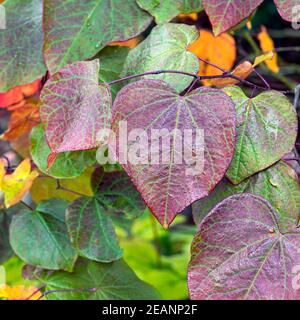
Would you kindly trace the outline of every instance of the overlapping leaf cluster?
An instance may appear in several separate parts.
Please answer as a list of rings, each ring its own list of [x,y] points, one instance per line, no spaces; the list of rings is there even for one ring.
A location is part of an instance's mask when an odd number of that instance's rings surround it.
[[[8,28],[0,32],[0,41],[7,50],[0,51],[0,91],[5,92],[0,106],[13,110],[10,126],[3,136],[7,141],[22,137],[30,139],[30,153],[11,173],[9,159],[0,160],[0,188],[6,209],[0,212],[0,261],[6,260],[14,252],[27,264],[32,276],[47,285],[47,290],[55,291],[48,298],[57,299],[156,299],[160,297],[156,289],[139,279],[123,259],[123,252],[115,228],[116,224],[124,231],[148,208],[164,228],[168,228],[178,214],[193,203],[193,216],[199,228],[192,245],[192,255],[188,272],[189,291],[191,299],[300,299],[300,292],[293,288],[293,267],[300,264],[300,235],[298,225],[300,202],[300,189],[297,175],[292,167],[281,159],[294,149],[297,132],[297,115],[293,106],[284,94],[273,90],[266,90],[256,95],[247,95],[239,86],[225,86],[239,83],[237,76],[245,79],[259,63],[274,60],[274,53],[265,52],[253,64],[247,61],[237,66],[227,79],[222,68],[232,69],[236,56],[234,38],[227,33],[216,37],[207,30],[198,31],[194,26],[176,23],[173,19],[180,13],[188,14],[205,10],[217,35],[231,28],[250,16],[263,1],[176,1],[145,1],[91,0],[87,1],[8,0],[3,3],[7,11]],[[124,120],[129,131],[143,127],[150,138],[152,130],[168,129],[171,154],[167,163],[120,161],[135,154],[139,145],[138,140],[132,140],[125,154],[111,137],[99,137],[99,133],[111,128],[118,142],[122,140],[118,127]],[[175,163],[178,130],[204,130],[203,170],[195,174],[194,162]],[[274,1],[281,16],[288,21],[292,20],[290,10],[298,1]],[[100,165],[96,161],[96,153],[114,153],[119,163]],[[215,73],[212,65],[200,62],[198,58],[215,61],[220,47],[225,65]],[[137,36],[137,45],[132,49],[115,45]],[[225,88],[199,87],[193,90],[195,80],[202,80],[205,85]],[[29,190],[34,201],[18,204]],[[164,154],[157,138],[158,148],[153,155],[160,159]],[[14,100],[9,89],[19,95]],[[42,87],[39,97],[33,95]],[[27,92],[25,84],[32,83]],[[116,80],[125,77],[122,83]]]

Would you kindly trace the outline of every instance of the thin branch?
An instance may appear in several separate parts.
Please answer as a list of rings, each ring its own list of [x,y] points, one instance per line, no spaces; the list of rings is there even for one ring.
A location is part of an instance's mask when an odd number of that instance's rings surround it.
[[[257,76],[258,76],[268,89],[269,90],[271,89],[270,85],[262,75],[254,68],[253,69]]]
[[[198,80],[196,81],[201,81],[207,79],[228,78],[232,78],[248,86],[257,88],[258,89],[263,90],[267,90],[269,89],[255,84],[251,82],[240,78],[226,71],[223,74],[219,75],[203,76],[199,76],[196,74],[194,74],[186,72],[174,70],[156,70],[158,71],[153,71],[137,74],[124,77],[107,83],[108,85],[112,85],[118,83],[128,80],[148,75],[155,75],[167,73],[179,74],[189,76],[194,78]]]
[[[85,195],[76,191],[66,188],[59,183],[61,182],[57,179],[56,178],[56,182],[57,184],[56,189],[59,190],[65,191],[79,196],[82,197],[86,196]]]
[[[282,160],[287,161],[299,161],[300,159],[300,157],[290,157],[288,158],[282,158]]]
[[[31,211],[34,211],[34,208],[33,208],[29,205],[28,204],[21,200],[20,203],[24,206]]]
[[[274,48],[274,51],[279,52],[293,51],[300,52],[300,47],[298,46],[290,46],[288,47],[280,47]]]
[[[225,69],[209,61],[202,58],[198,57],[198,61],[199,60],[205,63],[210,65],[211,66],[212,66],[221,71],[224,73],[229,73],[228,70]]]
[[[186,95],[193,89],[195,85],[198,81],[198,78],[195,78],[189,87],[185,94]]]
[[[31,298],[36,294],[40,292],[40,291],[46,287],[46,284],[37,289],[29,296],[24,300],[30,300],[30,298]],[[41,298],[40,296],[39,299]]]

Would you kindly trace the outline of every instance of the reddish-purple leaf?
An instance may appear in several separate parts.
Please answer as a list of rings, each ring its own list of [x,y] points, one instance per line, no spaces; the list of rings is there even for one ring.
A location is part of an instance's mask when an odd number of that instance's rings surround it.
[[[61,152],[70,151],[91,149],[97,147],[97,132],[101,129],[109,127],[110,123],[111,109],[111,96],[109,88],[105,85],[98,86],[99,60],[85,62],[79,62],[66,66],[48,80],[42,91],[41,96],[42,105],[40,111],[42,121],[45,126],[45,131],[47,140],[52,152],[48,162],[51,162],[53,155]]]
[[[291,22],[299,23],[299,19],[300,1],[298,0],[274,0],[274,1],[279,13],[283,19],[284,19]]]
[[[165,227],[169,225],[177,214],[194,201],[206,196],[215,186],[219,182],[229,166],[234,151],[235,137],[235,122],[236,118],[234,106],[232,100],[220,90],[209,88],[199,88],[185,96],[181,96],[164,81],[145,79],[128,85],[120,91],[114,103],[112,128],[116,135],[117,146],[116,154],[117,158],[160,223]],[[196,134],[203,130],[204,140],[203,153],[199,152],[199,144],[194,143]],[[128,135],[119,131],[120,121],[126,121]],[[119,144],[124,145],[121,139],[125,140],[129,136],[128,151],[118,148]],[[186,139],[188,130],[192,131],[194,140],[192,144],[188,144]],[[195,153],[194,164],[190,159],[187,152],[181,152],[184,148]],[[143,163],[133,162],[131,157],[138,153]],[[144,136],[140,135],[136,136],[133,129],[144,128]],[[169,141],[171,148],[163,147],[161,141]],[[163,130],[164,140],[156,136],[159,130]],[[109,144],[110,153],[115,152],[111,140]],[[203,160],[205,170],[200,170],[198,165]]]
[[[226,31],[239,23],[244,19],[251,15],[254,10],[264,1],[262,0],[231,0],[227,1],[221,0],[203,0],[203,5],[213,27],[214,34],[218,35],[221,33]]]
[[[278,226],[278,215],[268,202],[261,197],[250,194],[240,194],[229,197],[217,205],[202,222],[192,244],[192,256],[188,272],[188,285],[191,299],[262,299],[278,300],[283,299],[300,299],[300,291],[297,282],[296,274],[292,274],[300,264],[300,230],[295,228],[283,234]]]

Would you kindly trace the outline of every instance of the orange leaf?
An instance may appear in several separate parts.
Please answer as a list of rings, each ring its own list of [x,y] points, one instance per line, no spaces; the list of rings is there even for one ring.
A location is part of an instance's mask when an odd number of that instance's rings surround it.
[[[10,300],[37,300],[41,297],[41,293],[38,289],[33,286],[25,287],[24,285],[10,286],[9,286],[5,284],[4,285],[0,285],[0,298],[2,298]]]
[[[18,105],[22,106],[25,102],[23,101],[25,97],[31,96],[32,95],[39,91],[40,87],[41,80],[36,80],[30,84],[22,85],[23,86],[18,86],[4,93],[0,93],[0,107],[2,108],[6,108],[12,106]]]
[[[241,79],[245,79],[253,72],[253,68],[252,64],[248,61],[244,61],[244,62],[238,65],[231,73]],[[239,80],[237,80],[233,78],[223,78],[225,79],[219,78],[221,79],[213,79],[211,80],[211,84],[218,87],[224,87],[228,85],[233,85],[239,83]]]
[[[7,208],[14,205],[20,201],[23,197],[27,191],[29,191],[33,182],[38,175],[38,172],[35,170],[31,171],[30,159],[24,159],[21,163],[12,174],[6,174],[2,177],[1,186],[1,191],[4,193],[5,205]]]
[[[131,49],[135,47],[141,42],[142,38],[143,37],[139,36],[125,41],[118,41],[112,42],[107,45],[111,46],[123,46],[131,48]]]
[[[184,21],[189,19],[193,21],[197,21],[198,17],[198,13],[191,13],[187,14],[180,14],[176,17],[181,21]]]
[[[11,115],[7,131],[0,137],[4,140],[15,140],[25,134],[29,133],[33,127],[39,123],[40,121],[39,113],[39,109],[37,105],[32,103],[28,103],[14,110]]]
[[[201,58],[217,65],[226,70],[230,70],[233,66],[236,58],[236,50],[235,41],[233,37],[228,34],[224,33],[216,37],[209,31],[202,29],[200,32],[200,37],[193,43],[189,46],[188,50],[192,52],[200,58]],[[204,76],[215,75],[219,75],[223,73],[222,71],[212,66],[207,64],[200,61],[200,69],[198,74]],[[206,85],[212,85],[211,80],[205,80],[202,82]]]
[[[274,52],[274,43],[270,36],[269,35],[266,28],[263,26],[261,27],[261,31],[257,36],[259,41],[261,50],[265,53],[272,51]],[[276,73],[280,72],[279,71],[278,60],[277,52],[276,54],[275,52],[273,58],[265,61],[265,63],[270,70]]]

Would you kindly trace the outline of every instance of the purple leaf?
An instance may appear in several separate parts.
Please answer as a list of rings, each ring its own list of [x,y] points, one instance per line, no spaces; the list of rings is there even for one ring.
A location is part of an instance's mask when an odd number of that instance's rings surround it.
[[[179,212],[196,200],[205,197],[221,179],[225,173],[233,156],[235,140],[235,110],[232,100],[220,90],[208,88],[199,88],[185,96],[181,96],[164,81],[145,79],[128,85],[120,91],[114,103],[112,129],[116,136],[117,145],[116,156],[151,210],[158,220],[164,227],[168,226]],[[128,152],[117,147],[126,134],[118,132],[121,121],[126,121],[128,136],[136,129],[140,128],[144,129],[144,137],[129,139]],[[195,139],[197,132],[203,130],[204,140],[204,153],[199,152],[198,146],[194,151],[194,139],[193,144],[187,145],[186,130],[191,130]],[[170,142],[170,149],[163,148],[160,138],[154,137],[158,130],[165,130],[164,141]],[[181,151],[186,147],[189,151],[196,152],[194,164],[190,161],[187,154]],[[138,148],[141,161],[133,163],[130,157],[138,152],[133,148]],[[109,144],[110,153],[115,152],[111,140]],[[204,165],[204,169],[200,171],[198,165],[201,161]],[[157,144],[157,149],[150,149]],[[181,158],[182,162],[178,161],[177,156]]]
[[[295,268],[300,266],[300,230],[295,228],[286,233],[282,233],[278,226],[278,215],[268,202],[261,197],[246,193],[229,197],[217,205],[202,222],[192,244],[192,256],[188,272],[188,285],[191,299],[233,299],[263,299],[277,300],[284,299],[300,299],[300,291],[296,282]]]
[[[214,34],[217,36],[221,33],[226,31],[239,23],[244,19],[251,15],[254,10],[264,1],[262,0],[231,0],[227,1],[221,0],[203,0],[203,5],[213,27]]]
[[[98,85],[99,61],[97,60],[86,62],[78,62],[63,68],[57,73],[52,76],[45,85],[41,94],[41,99],[42,103],[40,111],[42,121],[45,126],[45,131],[47,140],[53,155],[61,152],[70,151],[91,149],[98,146],[96,137],[99,130],[108,127],[110,123],[111,107],[112,102],[109,88],[105,85]]]
[[[276,6],[281,17],[285,20],[292,22],[294,21],[294,22],[299,24],[299,19],[300,1],[298,0],[274,0]],[[296,7],[298,7],[298,11],[297,9]]]

